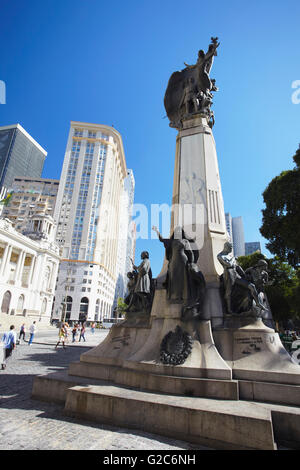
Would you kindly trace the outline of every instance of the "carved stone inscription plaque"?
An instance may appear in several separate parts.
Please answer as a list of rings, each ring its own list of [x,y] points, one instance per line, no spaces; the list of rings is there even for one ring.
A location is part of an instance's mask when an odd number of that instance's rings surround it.
[[[121,336],[117,336],[112,339],[112,343],[114,343],[114,345],[113,349],[122,349],[122,348],[130,345],[130,334],[128,334]]]

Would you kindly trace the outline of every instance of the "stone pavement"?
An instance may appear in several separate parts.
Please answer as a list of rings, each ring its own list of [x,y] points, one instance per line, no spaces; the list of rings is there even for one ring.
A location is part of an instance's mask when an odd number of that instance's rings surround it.
[[[154,450],[158,451],[195,450],[208,450],[206,448],[188,443],[133,430],[116,428],[112,426],[102,425],[64,416],[63,411],[63,406],[55,404],[42,402],[31,399],[32,383],[35,375],[45,374],[67,368],[70,362],[79,360],[80,355],[99,341],[99,332],[95,336],[88,333],[88,343],[69,345],[65,352],[60,346],[56,351],[54,345],[57,339],[56,333],[50,336],[39,334],[30,348],[26,342],[18,346],[9,360],[5,370],[0,370],[0,450],[132,450]],[[104,339],[106,333],[100,337]]]

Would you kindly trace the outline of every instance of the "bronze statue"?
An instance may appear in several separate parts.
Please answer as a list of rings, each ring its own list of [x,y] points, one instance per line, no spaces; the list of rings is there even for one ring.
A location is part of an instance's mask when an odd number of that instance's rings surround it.
[[[170,238],[163,238],[156,227],[152,227],[157,234],[159,239],[164,245],[166,252],[166,257],[169,263],[168,268],[167,277],[165,285],[167,290],[168,299],[172,301],[180,301],[188,299],[188,288],[189,284],[188,279],[188,271],[187,264],[194,262],[194,255],[190,243],[181,227],[177,227]]]
[[[206,289],[206,283],[203,275],[196,263],[199,257],[199,251],[195,245],[194,239],[189,239],[181,227],[176,227],[170,238],[163,238],[156,227],[154,225],[152,228],[157,234],[160,241],[164,244],[166,252],[166,258],[168,261],[168,269],[166,279],[164,286],[166,287],[168,300],[172,302],[183,304],[182,311],[182,319],[187,320],[196,318],[200,318]]]
[[[128,276],[130,279],[130,286],[131,292],[129,293],[130,297],[128,298],[129,302],[128,306],[126,310],[127,312],[131,311],[136,312],[149,313],[149,309],[151,308],[152,286],[152,273],[149,258],[149,254],[147,251],[143,251],[141,254],[142,261],[139,266],[134,265],[133,259],[132,261],[133,269],[132,275]]]
[[[232,244],[229,242],[225,242],[223,250],[216,256],[224,268],[224,273],[221,278],[221,284],[227,313],[231,314],[254,313],[253,302],[259,311],[266,310],[266,306],[262,303],[255,285],[237,262],[232,252]]]
[[[178,129],[182,128],[182,119],[197,114],[201,114],[207,116],[211,128],[214,123],[214,117],[211,109],[213,95],[212,92],[218,90],[215,83],[215,80],[210,78],[210,73],[214,58],[217,54],[217,49],[220,44],[217,37],[212,37],[211,42],[206,53],[202,49],[198,53],[198,58],[196,64],[192,65],[185,64],[186,68],[180,71],[174,72],[170,77],[164,99],[164,103],[167,114],[170,121],[170,126]]]

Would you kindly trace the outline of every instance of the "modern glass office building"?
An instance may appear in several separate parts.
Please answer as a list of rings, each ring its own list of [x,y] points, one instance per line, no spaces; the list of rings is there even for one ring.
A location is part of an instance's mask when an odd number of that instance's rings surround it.
[[[245,245],[245,255],[249,255],[254,253],[257,252],[261,252],[261,246],[260,242],[246,242]]]
[[[36,178],[40,178],[43,170],[44,163],[47,153],[23,128],[20,124],[13,124],[15,125],[4,126],[0,127],[0,188],[10,188],[16,176],[23,177],[29,176]]]

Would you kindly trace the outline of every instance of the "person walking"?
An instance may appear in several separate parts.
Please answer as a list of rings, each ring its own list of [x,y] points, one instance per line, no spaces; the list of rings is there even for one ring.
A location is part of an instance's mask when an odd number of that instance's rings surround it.
[[[83,324],[80,330],[80,332],[79,343],[81,340],[82,337],[85,343],[86,340],[85,337],[85,325]]]
[[[23,323],[20,328],[19,337],[19,341],[21,344],[21,338],[22,338],[24,342],[25,340],[25,334],[26,332],[25,323]]]
[[[59,338],[57,343],[55,347],[56,350],[61,341],[62,343],[63,349],[66,350],[65,343],[67,336],[67,329],[64,323],[63,323],[60,328],[59,331],[59,335],[58,333]]]
[[[9,332],[5,332],[2,337],[2,343],[3,341],[5,351],[4,352],[4,361],[2,364],[2,369],[6,369],[6,362],[8,358],[12,355],[12,351],[15,349],[16,345],[16,332],[14,331],[15,327],[16,326],[12,325],[11,324]]]
[[[93,335],[95,331],[95,327],[96,325],[94,321],[91,325],[91,331]]]
[[[31,346],[32,344],[35,333],[37,332],[36,321],[33,321],[33,322],[29,329],[30,334],[29,343],[28,341],[28,346]]]
[[[79,325],[76,323],[75,323],[72,329],[72,343],[73,343],[76,341],[76,337],[78,333],[78,329]]]
[[[68,343],[69,335],[69,325],[66,321],[64,324],[65,334],[65,343]]]

